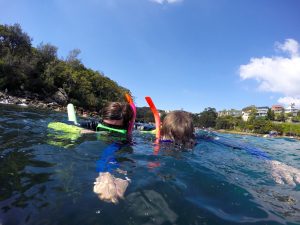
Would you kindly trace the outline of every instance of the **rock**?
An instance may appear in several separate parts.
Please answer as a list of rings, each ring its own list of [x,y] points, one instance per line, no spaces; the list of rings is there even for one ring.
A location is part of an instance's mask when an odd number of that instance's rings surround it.
[[[49,107],[52,106],[57,106],[59,105],[55,102],[51,102],[47,104]]]
[[[5,98],[6,94],[2,92],[0,92],[0,99]]]
[[[43,108],[44,108],[44,106],[45,104],[41,102],[37,102],[32,104],[34,107]]]
[[[38,94],[27,91],[24,91],[23,95],[21,95],[27,99],[39,99],[40,96]]]
[[[63,90],[65,89],[59,88],[57,92],[52,96],[52,99],[59,104],[62,104],[63,105],[67,103],[68,101],[68,97],[65,91]]]
[[[54,101],[52,98],[48,97],[47,97],[43,100],[47,103],[53,103]]]

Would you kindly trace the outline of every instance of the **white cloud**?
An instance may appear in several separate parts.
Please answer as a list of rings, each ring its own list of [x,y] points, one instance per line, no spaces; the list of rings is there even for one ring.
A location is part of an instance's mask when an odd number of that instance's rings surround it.
[[[279,56],[256,58],[251,58],[249,63],[245,65],[240,65],[239,72],[240,76],[243,80],[250,79],[255,79],[258,83],[258,89],[262,91],[280,93],[284,95],[285,97],[279,99],[281,102],[286,104],[287,99],[294,98],[294,100],[300,99],[300,50],[299,43],[295,40],[291,39],[287,39],[283,44],[279,43],[275,44],[276,49],[280,51],[288,54],[287,57]]]
[[[169,4],[181,2],[184,0],[151,0],[149,1],[155,2],[160,4],[169,3],[171,3]]]
[[[291,104],[291,103],[295,103],[295,105],[298,109],[300,106],[300,98],[291,97],[287,96],[288,97],[282,97],[278,99],[278,103],[279,103],[283,104],[287,106]]]
[[[292,57],[296,57],[299,56],[299,44],[296,40],[292,39],[286,39],[285,43],[283,44],[282,44],[278,42],[275,43],[275,47],[280,51],[281,49],[281,51],[289,53]]]

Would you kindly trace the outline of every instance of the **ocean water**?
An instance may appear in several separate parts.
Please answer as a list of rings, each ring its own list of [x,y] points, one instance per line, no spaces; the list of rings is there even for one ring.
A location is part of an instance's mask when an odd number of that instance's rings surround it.
[[[294,139],[253,137],[227,134],[216,134],[217,138],[213,139],[198,138],[196,147],[191,151],[175,151],[170,147],[161,146],[159,153],[152,136],[134,132],[132,145],[120,149],[115,155],[122,169],[127,171],[131,182],[125,193],[125,198],[116,204],[101,201],[93,191],[93,183],[98,175],[96,171],[96,162],[113,139],[93,134],[81,136],[55,135],[47,128],[48,122],[68,120],[66,114],[12,106],[0,105],[0,225],[23,224],[119,224],[123,225],[156,224],[162,225],[175,224],[181,225],[196,224],[300,224],[300,185],[277,184],[272,176],[271,160],[278,161],[293,168],[300,169],[300,142]]]

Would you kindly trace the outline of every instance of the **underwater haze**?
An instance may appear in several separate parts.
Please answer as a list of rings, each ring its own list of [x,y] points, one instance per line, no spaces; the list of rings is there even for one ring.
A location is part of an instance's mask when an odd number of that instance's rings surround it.
[[[94,182],[97,175],[96,164],[104,150],[111,143],[111,139],[96,134],[76,135],[56,134],[46,127],[50,121],[67,122],[67,114],[0,104],[0,225],[28,224],[32,225],[73,224],[102,225],[115,224],[126,225],[155,224],[159,225],[180,224],[184,225],[247,224],[300,224],[300,184],[276,183],[271,174],[271,169],[264,155],[254,154],[251,149],[260,149],[270,158],[281,162],[294,168],[300,169],[300,142],[294,139],[253,137],[227,134],[216,134],[222,141],[206,139],[198,139],[196,147],[191,151],[174,151],[169,148],[161,148],[159,152],[155,152],[154,137],[134,132],[132,145],[122,148],[115,156],[122,169],[127,171],[131,181],[125,193],[125,198],[117,204],[102,202],[93,191]]]

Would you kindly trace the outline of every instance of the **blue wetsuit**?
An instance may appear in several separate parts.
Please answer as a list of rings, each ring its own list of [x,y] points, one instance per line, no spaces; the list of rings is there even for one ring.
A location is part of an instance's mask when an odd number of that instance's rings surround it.
[[[119,165],[114,156],[115,152],[122,148],[125,145],[123,145],[119,143],[114,143],[105,148],[102,154],[100,159],[97,161],[96,166],[96,171],[99,172],[111,172],[119,167]]]

